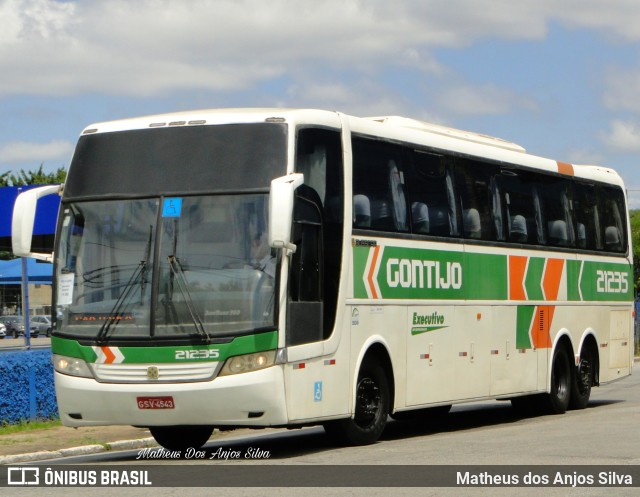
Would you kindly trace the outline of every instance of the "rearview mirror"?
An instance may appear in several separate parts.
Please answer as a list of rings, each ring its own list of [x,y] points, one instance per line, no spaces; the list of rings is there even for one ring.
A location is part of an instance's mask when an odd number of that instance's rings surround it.
[[[269,245],[274,248],[283,248],[292,252],[296,252],[296,246],[290,242],[294,199],[294,190],[304,183],[304,176],[300,172],[288,175],[272,180],[270,188],[269,209]]]
[[[30,257],[53,262],[53,254],[49,254],[31,253],[31,246],[38,198],[53,194],[59,194],[62,190],[62,185],[49,185],[28,190],[21,193],[17,198],[14,205],[12,220],[12,249],[15,256],[22,257]]]

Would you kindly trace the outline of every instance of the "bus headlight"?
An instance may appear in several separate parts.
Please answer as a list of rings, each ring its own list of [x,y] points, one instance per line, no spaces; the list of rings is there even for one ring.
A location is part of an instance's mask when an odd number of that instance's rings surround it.
[[[221,376],[230,375],[255,371],[269,367],[275,364],[276,353],[275,349],[270,351],[236,356],[227,359],[219,374]]]
[[[76,358],[58,355],[54,354],[52,358],[54,370],[60,373],[75,376],[91,378],[93,377],[93,375],[87,364],[84,360]]]

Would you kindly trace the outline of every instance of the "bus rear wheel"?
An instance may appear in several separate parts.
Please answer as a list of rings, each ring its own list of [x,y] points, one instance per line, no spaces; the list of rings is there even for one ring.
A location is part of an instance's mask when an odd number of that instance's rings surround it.
[[[205,445],[211,436],[214,428],[211,426],[160,426],[148,428],[158,444],[168,450],[177,451],[183,451],[189,448],[198,449]]]
[[[367,361],[362,366],[360,370],[356,389],[355,412],[352,418],[334,421],[325,424],[325,430],[336,439],[351,445],[367,445],[376,442],[384,431],[390,409],[390,394],[389,381],[383,368],[378,364],[372,361]]]
[[[570,409],[585,409],[590,399],[591,388],[594,383],[595,371],[595,358],[591,348],[585,347],[581,354],[579,364],[575,370],[574,379],[571,390],[571,394],[569,406]]]

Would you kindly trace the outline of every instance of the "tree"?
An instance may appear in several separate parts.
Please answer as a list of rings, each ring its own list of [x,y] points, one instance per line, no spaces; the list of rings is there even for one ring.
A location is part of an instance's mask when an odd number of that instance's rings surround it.
[[[0,174],[0,187],[13,186],[21,186],[39,184],[59,184],[64,183],[66,176],[66,170],[62,167],[58,168],[54,173],[45,173],[43,170],[43,165],[41,164],[37,171],[26,171],[22,168],[18,174],[16,174],[10,171]]]

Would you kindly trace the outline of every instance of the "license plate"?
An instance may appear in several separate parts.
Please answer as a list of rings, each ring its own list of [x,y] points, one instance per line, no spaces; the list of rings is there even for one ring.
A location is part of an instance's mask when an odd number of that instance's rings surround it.
[[[172,396],[162,396],[160,397],[137,397],[137,404],[139,409],[175,409],[174,401]]]

